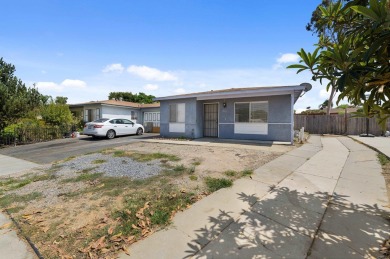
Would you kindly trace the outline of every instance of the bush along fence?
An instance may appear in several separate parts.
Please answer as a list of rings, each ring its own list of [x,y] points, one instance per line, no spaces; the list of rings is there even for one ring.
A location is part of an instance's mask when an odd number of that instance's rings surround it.
[[[308,115],[294,114],[294,129],[299,131],[303,126],[306,131],[312,134],[324,134],[347,135],[358,135],[363,133],[367,133],[367,118],[361,117],[354,117],[350,114],[338,115]],[[368,118],[368,133],[378,136],[383,135],[384,131],[389,130],[390,128],[390,119],[387,120],[385,130],[380,126],[375,118]]]
[[[30,127],[16,127],[11,130],[11,129],[0,131],[0,147],[14,145],[14,146],[34,143],[47,141],[57,139],[68,137],[71,137],[71,133],[74,131],[75,127],[74,125],[62,125],[60,126],[52,126]]]

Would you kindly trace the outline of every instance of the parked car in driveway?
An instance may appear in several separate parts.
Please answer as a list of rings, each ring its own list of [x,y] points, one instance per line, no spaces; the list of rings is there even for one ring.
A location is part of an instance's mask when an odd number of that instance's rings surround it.
[[[133,134],[142,135],[144,131],[144,127],[140,124],[134,122],[128,119],[116,118],[112,118],[110,119],[106,118],[103,118],[84,124],[83,134],[94,137],[106,137],[111,140],[117,136],[124,135],[129,135]]]

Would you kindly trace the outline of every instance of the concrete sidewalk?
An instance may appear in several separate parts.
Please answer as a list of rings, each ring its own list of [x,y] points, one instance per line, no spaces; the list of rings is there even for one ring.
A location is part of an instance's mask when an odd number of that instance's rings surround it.
[[[345,137],[327,137],[311,136],[309,143],[291,151],[256,170],[252,178],[236,180],[232,188],[222,189],[201,200],[185,211],[176,215],[170,228],[156,233],[146,239],[132,245],[129,249],[131,258],[252,258],[256,257],[273,258],[319,258],[379,257],[379,246],[390,234],[390,227],[388,222],[389,210],[384,180],[374,151]],[[119,258],[129,258],[124,253]]]
[[[0,213],[0,227],[5,226],[7,227],[0,228],[0,258],[3,258],[2,256],[7,255],[4,258],[20,259],[24,259],[37,258],[35,254],[27,243],[26,243],[19,238],[15,230],[11,228],[11,220],[7,217],[5,213]],[[27,170],[40,166],[40,165],[24,160],[11,157],[10,156],[0,155],[0,177],[10,176],[21,173]]]
[[[38,164],[34,163],[25,160],[14,158],[9,156],[1,155],[0,153],[0,177],[5,176],[11,175],[13,174],[22,172],[39,166]]]
[[[388,157],[390,157],[390,137],[363,137],[352,135],[348,137],[350,137],[371,147],[381,152],[387,156]]]

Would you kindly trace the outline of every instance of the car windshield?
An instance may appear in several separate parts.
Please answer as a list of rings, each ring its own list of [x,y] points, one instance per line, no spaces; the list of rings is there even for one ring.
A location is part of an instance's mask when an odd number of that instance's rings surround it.
[[[102,119],[95,120],[92,122],[99,123],[105,122],[110,119],[104,118],[100,118]]]

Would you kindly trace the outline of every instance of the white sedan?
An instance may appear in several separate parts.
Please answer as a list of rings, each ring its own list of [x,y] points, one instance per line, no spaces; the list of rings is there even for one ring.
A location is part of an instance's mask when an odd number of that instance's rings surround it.
[[[127,119],[117,118],[107,119],[109,118],[103,118],[84,124],[83,134],[94,137],[106,137],[111,140],[117,136],[124,135],[129,135],[133,134],[142,135],[144,131],[144,127],[140,124],[138,124],[132,121]]]

